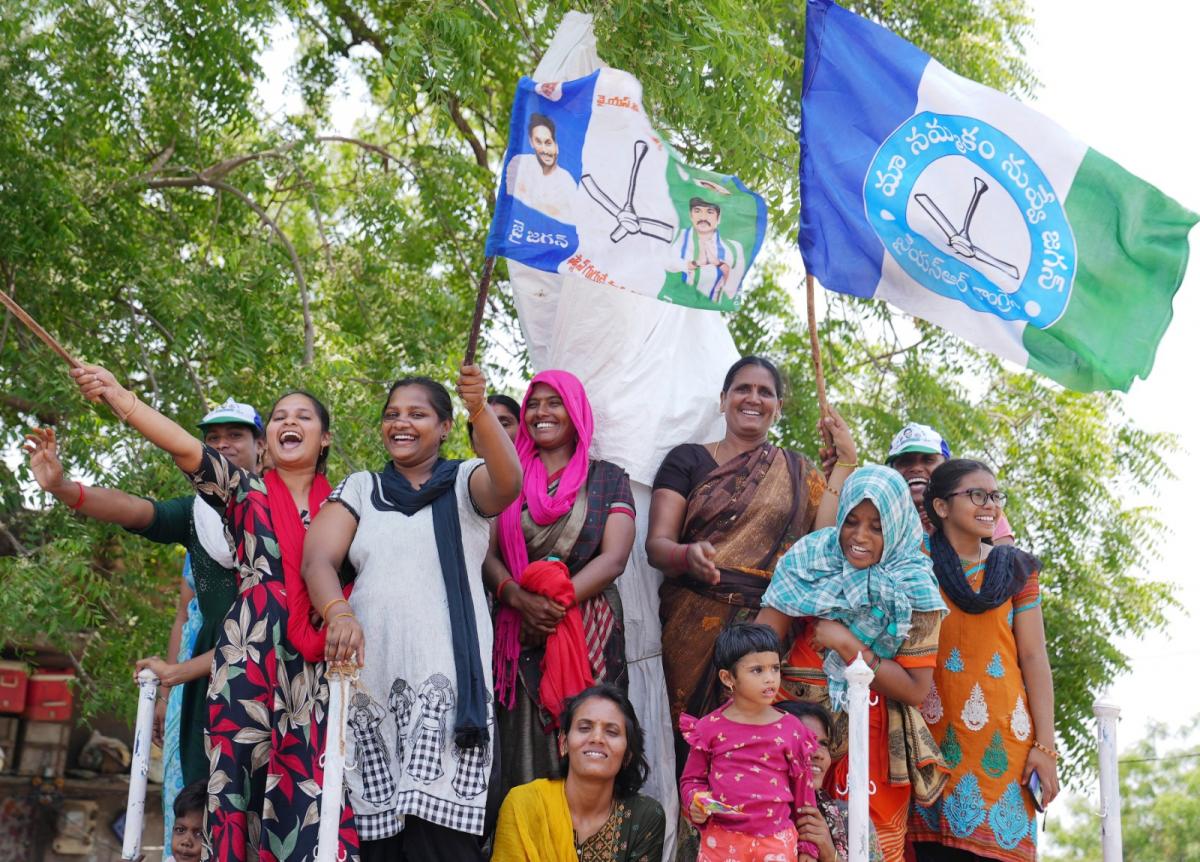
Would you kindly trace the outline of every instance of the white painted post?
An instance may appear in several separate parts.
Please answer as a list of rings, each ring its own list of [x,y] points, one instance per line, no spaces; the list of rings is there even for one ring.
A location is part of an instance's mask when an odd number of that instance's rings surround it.
[[[316,862],[338,862],[339,834],[343,800],[343,783],[345,764],[345,741],[346,707],[348,691],[353,675],[353,668],[349,665],[329,663],[326,668],[329,692],[328,717],[325,752],[322,756],[324,774],[320,805],[320,813]]]
[[[1121,825],[1121,805],[1119,783],[1117,737],[1117,722],[1120,712],[1120,706],[1100,698],[1092,704],[1094,713],[1097,718],[1101,819],[1102,857],[1105,862],[1121,862],[1123,855],[1123,847]]]
[[[122,853],[121,860],[135,860],[140,854],[145,808],[145,800],[153,731],[154,708],[159,684],[159,678],[149,669],[143,669],[138,674],[139,698],[136,719]]]
[[[860,654],[845,672],[848,688],[849,738],[848,797],[849,862],[869,862],[869,797],[871,792],[869,778],[869,686],[875,675]]]

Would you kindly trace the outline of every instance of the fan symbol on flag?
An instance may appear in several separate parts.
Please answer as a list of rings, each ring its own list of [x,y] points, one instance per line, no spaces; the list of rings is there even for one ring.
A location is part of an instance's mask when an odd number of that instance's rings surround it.
[[[946,236],[949,247],[957,254],[965,258],[974,258],[983,263],[998,269],[1015,279],[1020,279],[1020,272],[1016,266],[993,256],[973,243],[969,236],[969,230],[982,194],[988,190],[989,186],[982,178],[974,177],[975,190],[967,209],[961,228],[956,228],[928,194],[920,193],[913,196],[916,201],[932,219]]]
[[[610,235],[611,242],[617,243],[630,234],[641,234],[668,243],[672,240],[674,229],[672,225],[660,220],[639,216],[633,207],[633,202],[640,166],[648,150],[647,142],[638,139],[634,145],[634,157],[630,175],[626,200],[623,206],[618,206],[603,190],[590,174],[586,174],[581,177],[580,183],[589,196],[617,221],[617,226]]]

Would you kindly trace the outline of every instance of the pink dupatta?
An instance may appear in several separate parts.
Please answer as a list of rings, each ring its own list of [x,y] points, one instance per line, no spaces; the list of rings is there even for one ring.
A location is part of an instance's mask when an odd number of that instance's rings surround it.
[[[580,490],[585,487],[589,469],[588,453],[594,430],[593,414],[582,383],[571,373],[559,370],[548,370],[537,374],[531,381],[521,406],[516,447],[524,473],[523,489],[520,496],[499,515],[497,531],[501,556],[514,579],[520,584],[529,563],[527,548],[521,524],[523,510],[527,506],[533,521],[542,526],[551,524],[569,513]],[[575,452],[562,472],[554,495],[548,493],[549,478],[525,422],[528,395],[537,383],[545,383],[558,393],[577,434]],[[520,616],[512,607],[502,606],[497,614],[494,654],[494,666],[497,701],[510,709],[514,703],[520,647],[519,638]]]

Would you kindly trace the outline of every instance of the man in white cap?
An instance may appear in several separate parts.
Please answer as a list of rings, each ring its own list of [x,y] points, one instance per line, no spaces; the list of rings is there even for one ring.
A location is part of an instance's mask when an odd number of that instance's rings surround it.
[[[912,498],[920,516],[923,528],[928,533],[933,531],[924,506],[924,497],[931,475],[935,469],[951,457],[951,450],[945,439],[932,427],[918,423],[908,423],[894,436],[885,463],[900,473],[908,484]],[[992,543],[996,545],[1003,544],[1013,544],[1014,539],[1010,524],[1001,511],[996,523]]]
[[[138,662],[139,668],[148,667],[160,677],[159,702],[156,712],[156,730],[159,734],[171,685],[184,685],[180,726],[179,749],[184,785],[208,776],[208,761],[204,749],[205,697],[216,632],[238,593],[237,565],[219,514],[193,494],[160,501],[66,479],[58,454],[53,428],[35,428],[26,436],[31,470],[40,487],[80,514],[124,527],[130,532],[161,544],[180,544],[188,552],[198,605],[203,618],[196,636],[194,657],[184,663],[175,662],[183,626],[194,593],[184,581],[169,644],[167,662],[155,656]],[[230,398],[198,422],[206,445],[220,452],[233,464],[255,472],[265,449],[263,421],[253,407]]]

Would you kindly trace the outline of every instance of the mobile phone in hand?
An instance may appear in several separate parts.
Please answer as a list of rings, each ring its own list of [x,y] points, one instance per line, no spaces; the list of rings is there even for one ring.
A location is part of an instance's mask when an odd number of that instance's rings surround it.
[[[1038,773],[1035,768],[1032,772],[1028,784],[1033,800],[1036,811],[1040,813],[1044,811],[1042,787]]]

